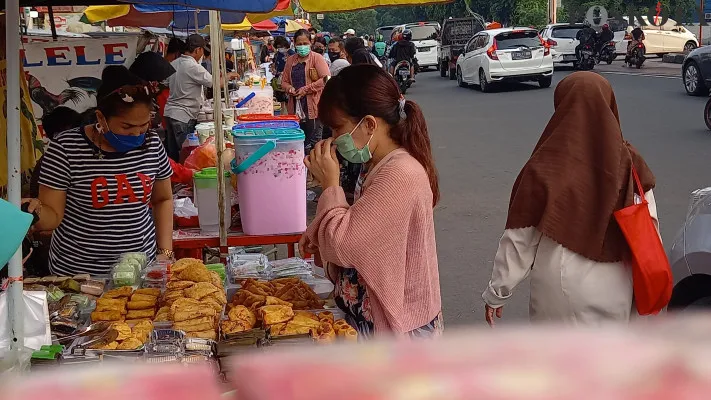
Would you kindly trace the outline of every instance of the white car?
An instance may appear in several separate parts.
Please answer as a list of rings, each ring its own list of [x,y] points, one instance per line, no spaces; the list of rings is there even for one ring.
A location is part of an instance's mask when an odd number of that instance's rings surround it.
[[[554,63],[574,63],[577,61],[575,49],[579,42],[576,38],[577,34],[584,26],[583,24],[574,24],[560,23],[548,25],[540,31],[540,35],[550,48],[550,52]]]
[[[505,81],[537,81],[542,88],[551,87],[553,74],[553,60],[548,46],[538,34],[536,30],[529,28],[502,28],[482,31],[476,34],[467,44],[463,54],[457,59],[457,79],[459,86],[465,87],[471,84],[479,85],[483,92],[489,92],[493,83]]]
[[[687,53],[699,47],[699,43],[695,34],[691,32],[683,26],[676,26],[676,22],[670,18],[662,27],[652,25],[645,15],[644,20],[648,26],[641,26],[644,33],[645,38],[644,42],[647,54],[683,53]],[[626,53],[628,41],[632,39],[630,33],[635,27],[627,26],[623,41],[616,42],[616,49],[618,53]]]
[[[398,26],[394,29],[392,35],[400,34],[405,30],[409,30],[413,33],[411,41],[416,45],[416,57],[420,68],[428,68],[430,67],[439,68],[438,57],[439,43],[437,40],[441,28],[439,23],[435,22],[421,22],[417,23],[411,23]]]

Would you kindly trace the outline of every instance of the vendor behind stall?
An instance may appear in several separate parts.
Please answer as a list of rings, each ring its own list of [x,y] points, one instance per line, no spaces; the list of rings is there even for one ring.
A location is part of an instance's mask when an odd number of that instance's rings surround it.
[[[43,159],[39,198],[25,200],[40,218],[34,229],[41,230],[54,230],[50,252],[50,272],[57,275],[92,274],[107,274],[122,252],[146,252],[149,258],[172,258],[172,222],[173,210],[170,180],[171,171],[167,156],[158,136],[150,129],[154,87],[143,81],[122,66],[110,66],[103,69],[102,84],[97,93],[96,124],[84,124],[78,128],[65,131],[55,136]]]

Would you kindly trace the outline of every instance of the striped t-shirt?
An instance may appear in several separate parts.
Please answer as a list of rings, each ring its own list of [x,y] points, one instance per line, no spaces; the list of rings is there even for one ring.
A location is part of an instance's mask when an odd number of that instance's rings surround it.
[[[97,156],[100,151],[85,134],[82,127],[59,133],[53,140],[43,158],[40,184],[50,188],[66,192],[66,203],[63,220],[53,234],[50,251],[50,271],[57,275],[92,274],[107,274],[119,255],[126,252],[146,252],[151,259],[156,256],[156,235],[150,207],[151,193],[155,180],[169,179],[172,173],[165,150],[157,134],[149,133],[143,147],[124,153],[101,152],[102,157]]]

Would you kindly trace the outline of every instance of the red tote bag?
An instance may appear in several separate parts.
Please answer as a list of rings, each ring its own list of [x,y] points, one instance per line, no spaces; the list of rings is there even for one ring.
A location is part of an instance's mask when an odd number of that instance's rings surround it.
[[[666,307],[671,297],[673,286],[673,280],[669,262],[665,251],[648,208],[648,203],[644,196],[644,191],[636,170],[632,164],[632,173],[642,200],[641,204],[635,204],[616,211],[614,216],[631,250],[632,257],[631,262],[633,274],[633,280],[634,296],[637,310],[640,315],[651,315],[656,314]]]

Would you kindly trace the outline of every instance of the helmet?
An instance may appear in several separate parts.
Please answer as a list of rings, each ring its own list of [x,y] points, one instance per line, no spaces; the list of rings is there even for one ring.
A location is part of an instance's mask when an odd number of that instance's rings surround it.
[[[583,23],[584,26],[587,27],[591,27],[591,25],[590,21],[586,20]]]
[[[603,30],[608,30],[610,29],[608,24],[604,24],[602,27]]]
[[[402,39],[408,41],[412,39],[412,31],[408,29],[407,29],[402,32]]]
[[[380,42],[385,41],[383,40],[383,36],[382,34],[378,34],[375,41]]]

